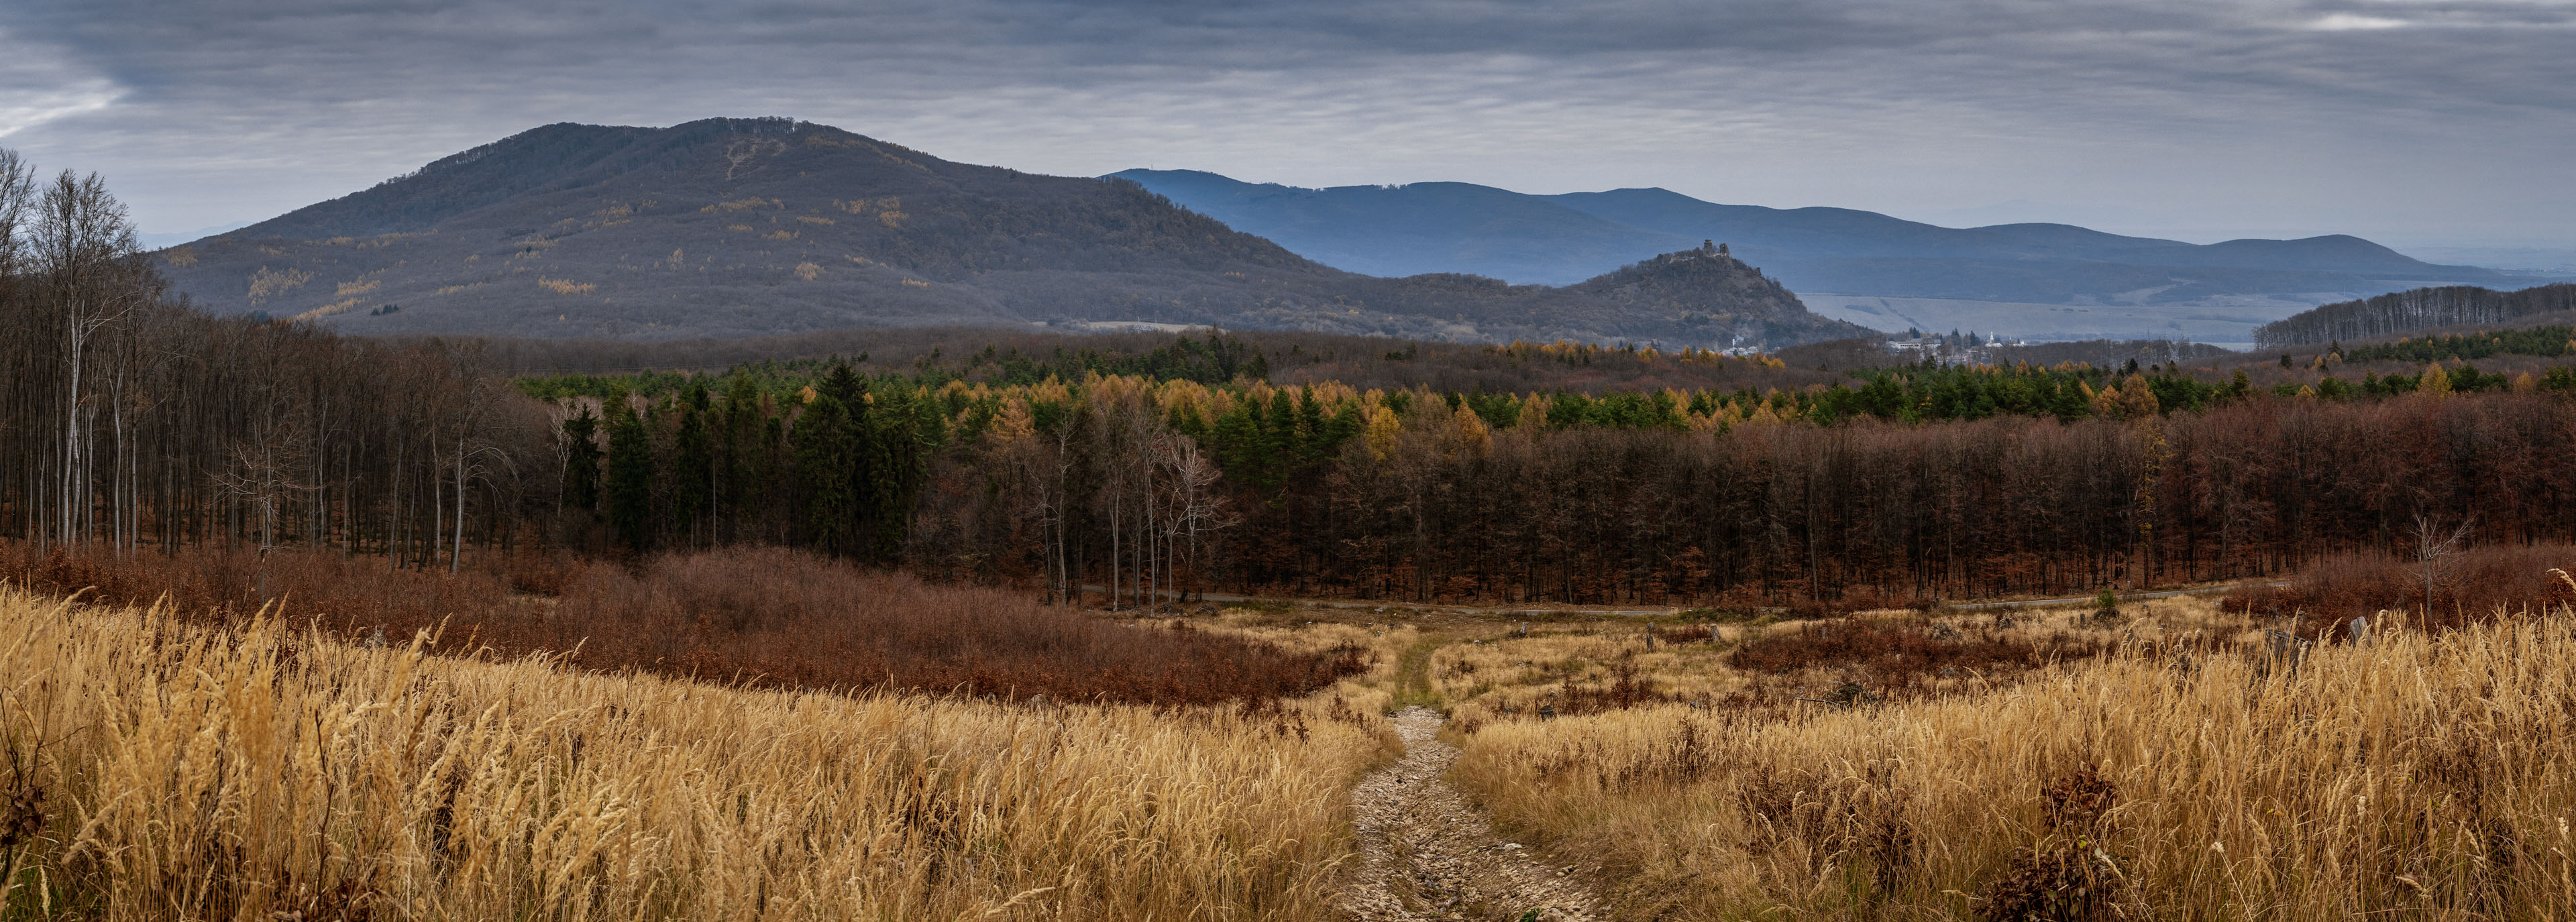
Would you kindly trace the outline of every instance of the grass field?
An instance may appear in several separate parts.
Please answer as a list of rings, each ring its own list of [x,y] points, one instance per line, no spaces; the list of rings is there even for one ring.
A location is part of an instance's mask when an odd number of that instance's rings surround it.
[[[0,592],[0,844],[8,867],[0,917],[110,919],[1301,919],[1321,917],[1347,850],[1345,786],[1393,745],[1365,675],[1300,699],[1195,708],[1000,702],[914,694],[816,695],[709,685],[633,671],[610,674],[565,670],[546,660],[434,657],[421,642],[355,646],[259,617],[217,631],[142,609],[77,607],[11,590]],[[1349,628],[1299,632],[1309,649],[1367,637]]]
[[[2301,583],[2227,602],[2178,596],[2121,606],[1957,613],[1888,610],[1820,620],[1653,618],[1243,606],[1209,618],[1096,614],[1072,634],[1106,650],[1194,650],[1222,674],[1225,650],[1253,651],[1256,664],[1340,657],[1362,665],[1307,692],[1082,703],[999,688],[837,694],[697,681],[622,653],[583,669],[559,653],[510,656],[395,634],[388,643],[237,610],[217,619],[0,591],[0,919],[589,919],[594,918],[1329,919],[1353,872],[1349,785],[1397,751],[1385,714],[1412,703],[1443,711],[1462,755],[1448,777],[1550,866],[1571,866],[1623,919],[2547,919],[2576,917],[2576,619],[2554,574],[2533,603],[2423,619],[2379,613],[2360,643],[2269,607],[2278,599],[2353,599]],[[561,600],[622,612],[686,609],[734,590],[693,585],[682,560],[676,572],[592,573],[551,586]],[[1029,609],[1031,623],[1058,624],[1065,611]],[[2275,627],[2300,630],[2306,646],[2282,646]]]
[[[1645,645],[1636,633],[1502,638],[1439,658],[1463,755],[1453,775],[1509,828],[1587,865],[1624,918],[2231,919],[2553,919],[2576,915],[2576,868],[2568,826],[2576,792],[2576,610],[2527,608],[2434,634],[2384,622],[2364,644],[2334,643],[2275,658],[2258,623],[2188,598],[2133,605],[2119,622],[2082,623],[2082,610],[2032,614],[1997,632],[1987,614],[1943,621],[1965,649],[1991,634],[2100,652],[2007,671],[1933,667],[1929,681],[1893,681],[1883,662],[1817,660],[1780,674],[1731,666],[1758,642]],[[1632,706],[1533,720],[1533,703],[1580,701],[1626,681]],[[1866,694],[1796,699],[1847,684]],[[1805,637],[1810,627],[1749,629]]]

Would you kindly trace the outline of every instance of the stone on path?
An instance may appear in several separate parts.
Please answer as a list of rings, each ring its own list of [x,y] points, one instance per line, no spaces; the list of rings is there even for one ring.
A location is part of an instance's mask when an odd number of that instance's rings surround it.
[[[1415,705],[1393,718],[1407,752],[1397,764],[1364,777],[1352,794],[1362,861],[1354,884],[1343,894],[1342,907],[1357,922],[1456,918],[1472,909],[1513,918],[1582,922],[1608,918],[1595,900],[1561,872],[1535,864],[1522,846],[1497,839],[1486,818],[1441,778],[1460,753],[1436,736],[1443,720],[1437,713]]]

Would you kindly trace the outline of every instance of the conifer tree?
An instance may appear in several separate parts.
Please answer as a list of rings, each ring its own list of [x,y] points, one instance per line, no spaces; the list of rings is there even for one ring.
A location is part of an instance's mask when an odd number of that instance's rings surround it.
[[[695,538],[703,536],[705,524],[711,520],[710,504],[714,493],[713,446],[705,420],[708,396],[702,383],[692,382],[691,391],[676,409],[681,418],[674,436],[671,455],[671,517],[680,533]]]
[[[609,522],[621,543],[638,552],[648,549],[651,543],[653,518],[652,489],[655,467],[650,436],[641,417],[621,401],[611,406],[605,497]]]
[[[595,513],[599,503],[601,453],[595,440],[600,422],[585,404],[576,416],[566,419],[561,426],[566,445],[562,501],[566,507]]]
[[[929,454],[936,444],[930,430],[938,418],[926,401],[896,386],[880,392],[881,400],[868,415],[866,478],[860,511],[867,524],[870,540],[869,555],[888,564],[899,559],[920,485],[926,477]]]
[[[775,476],[763,436],[767,418],[758,393],[747,375],[735,375],[723,399],[720,422],[713,426],[718,435],[711,460],[717,485],[711,505],[728,511],[732,524],[727,539],[737,539],[744,513],[756,505],[761,494],[758,487]]]
[[[821,388],[796,419],[792,435],[798,483],[808,542],[829,554],[851,554],[857,550],[859,511],[852,472],[858,465],[859,443],[853,432],[855,427],[843,403],[827,389]]]

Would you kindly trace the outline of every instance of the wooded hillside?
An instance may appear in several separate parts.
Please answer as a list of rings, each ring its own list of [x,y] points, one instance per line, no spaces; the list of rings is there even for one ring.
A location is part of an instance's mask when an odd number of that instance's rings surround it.
[[[2425,288],[2324,305],[2257,328],[2255,332],[2258,350],[2371,338],[2457,325],[2506,322],[2529,316],[2576,309],[2576,284],[2560,283],[2506,292],[2471,286]]]

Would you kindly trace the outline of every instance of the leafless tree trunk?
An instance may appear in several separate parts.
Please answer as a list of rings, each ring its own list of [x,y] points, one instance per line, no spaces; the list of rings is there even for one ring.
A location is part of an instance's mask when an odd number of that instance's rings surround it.
[[[2474,516],[2464,519],[2455,526],[2446,527],[2437,516],[2420,513],[2414,517],[2415,550],[2424,573],[2424,613],[2428,622],[2433,616],[2433,599],[2438,561],[2442,558],[2463,552],[2474,525]]]

